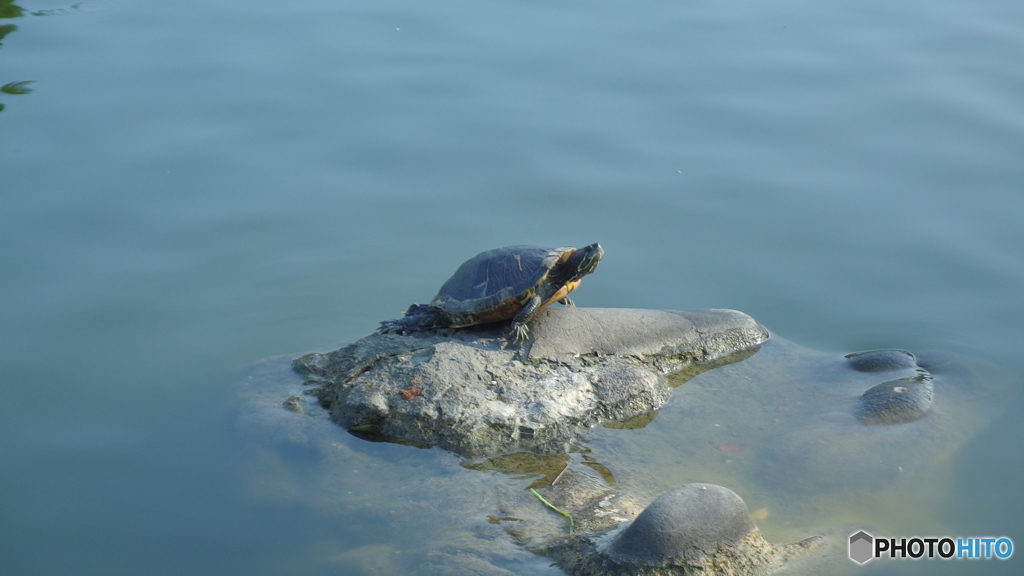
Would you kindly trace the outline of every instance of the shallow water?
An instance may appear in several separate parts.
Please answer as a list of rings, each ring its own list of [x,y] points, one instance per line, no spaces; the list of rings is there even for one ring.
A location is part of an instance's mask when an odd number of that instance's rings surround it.
[[[668,3],[411,2],[170,3],[97,0],[73,4],[0,0],[0,85],[32,81],[0,93],[0,339],[4,387],[0,406],[0,574],[401,573],[403,564],[374,565],[382,546],[427,551],[425,527],[396,520],[380,509],[347,507],[345,523],[302,506],[256,501],[241,486],[230,439],[244,368],[264,358],[319,348],[361,336],[414,301],[428,299],[459,262],[482,250],[516,242],[556,246],[601,241],[607,258],[573,297],[580,306],[740,309],[794,343],[833,353],[888,347],[955,350],[1020,374],[1024,232],[1024,105],[1021,101],[1024,9],[1018,2]],[[956,536],[1006,535],[1022,543],[1020,394],[1006,412],[951,458],[946,501],[919,514],[923,525],[936,517]],[[479,475],[445,454],[356,441],[339,433],[347,446],[391,476]],[[960,563],[913,563],[880,569],[957,572]],[[985,571],[1019,573],[1020,554],[1009,562],[985,562]]]

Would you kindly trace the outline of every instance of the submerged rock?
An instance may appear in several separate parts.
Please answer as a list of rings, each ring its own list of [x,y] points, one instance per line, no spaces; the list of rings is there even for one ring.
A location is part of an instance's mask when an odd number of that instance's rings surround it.
[[[851,354],[812,351],[774,335],[751,358],[700,374],[675,391],[671,402],[646,429],[648,443],[673,447],[673,456],[705,474],[692,479],[736,478],[750,491],[784,495],[788,506],[815,507],[823,496],[859,491],[870,492],[899,485],[933,486],[928,477],[1005,406],[1013,376],[977,360],[946,352],[881,350]],[[640,449],[630,438],[603,430],[597,437],[609,460],[616,457],[623,468],[649,470],[652,475],[663,465],[657,460],[634,461],[632,454]]]
[[[864,352],[847,354],[845,357],[850,368],[860,372],[879,372],[910,368],[917,368],[917,359],[913,354],[905,350],[891,349],[875,350]]]
[[[844,356],[846,362],[825,356],[819,365],[831,367],[831,379],[805,389],[804,397],[818,413],[809,414],[805,422],[790,428],[759,451],[760,463],[759,477],[779,483],[790,491],[807,490],[812,483],[816,491],[883,486],[920,467],[922,459],[938,459],[962,441],[957,437],[967,424],[965,405],[963,414],[955,417],[950,411],[957,401],[965,401],[971,393],[967,382],[956,382],[957,376],[949,373],[950,364],[931,353],[914,354],[901,350],[876,350]],[[935,391],[936,381],[943,386],[939,392]],[[935,401],[942,409],[933,411]]]
[[[767,331],[747,315],[729,310],[662,311],[658,310],[563,308],[541,310],[531,324],[532,339],[525,346],[508,348],[500,328],[484,327],[400,335],[375,333],[332,353],[307,355],[295,361],[294,368],[306,377],[320,403],[331,410],[331,418],[349,430],[395,442],[423,446],[439,446],[467,457],[526,449],[543,453],[561,453],[590,426],[600,422],[626,419],[660,408],[672,394],[665,377],[693,364],[707,364],[759,346],[769,337]]]

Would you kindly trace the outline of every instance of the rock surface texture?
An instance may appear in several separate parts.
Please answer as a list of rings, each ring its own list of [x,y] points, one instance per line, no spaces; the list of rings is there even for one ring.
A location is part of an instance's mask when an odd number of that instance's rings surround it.
[[[542,310],[531,323],[531,340],[521,346],[507,346],[501,326],[407,334],[373,334],[333,352],[308,354],[294,361],[294,369],[304,376],[322,405],[330,410],[332,419],[351,431],[396,442],[422,446],[439,446],[466,457],[520,450],[559,454],[592,425],[611,420],[623,420],[661,408],[672,392],[665,377],[686,367],[726,360],[732,355],[756,348],[768,338],[768,331],[749,316],[733,310],[696,310],[674,311],[623,309],[563,308]]]

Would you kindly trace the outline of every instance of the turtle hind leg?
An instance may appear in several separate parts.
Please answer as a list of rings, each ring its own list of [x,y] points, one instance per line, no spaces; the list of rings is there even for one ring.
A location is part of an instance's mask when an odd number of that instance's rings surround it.
[[[426,331],[446,327],[447,323],[435,308],[427,305],[413,304],[405,313],[405,317],[398,319],[381,321],[379,326],[375,333],[379,334],[390,333],[415,332]]]
[[[523,342],[529,338],[527,324],[532,317],[541,306],[544,301],[541,296],[535,294],[520,311],[516,314],[510,327],[510,335],[513,343],[518,344]]]

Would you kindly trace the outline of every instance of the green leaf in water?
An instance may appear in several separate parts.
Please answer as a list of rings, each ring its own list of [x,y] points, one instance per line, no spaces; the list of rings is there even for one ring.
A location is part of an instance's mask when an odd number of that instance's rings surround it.
[[[33,90],[27,86],[34,81],[22,81],[20,82],[13,82],[0,86],[0,92],[2,92],[13,95],[21,95],[30,93]]]

